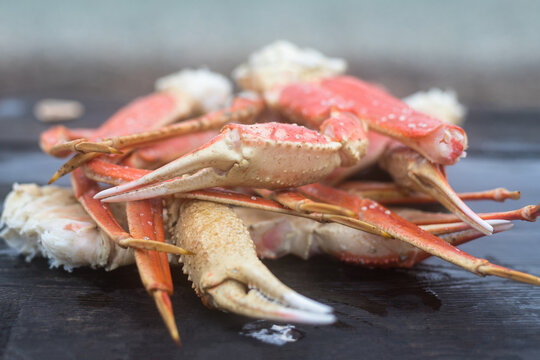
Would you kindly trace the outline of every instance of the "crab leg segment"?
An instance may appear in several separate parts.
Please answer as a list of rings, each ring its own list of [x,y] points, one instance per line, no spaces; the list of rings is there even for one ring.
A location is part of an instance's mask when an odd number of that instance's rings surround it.
[[[331,98],[331,94],[322,88],[309,84],[296,84],[284,87],[281,91],[271,91],[266,94],[270,104],[287,115],[290,119],[315,129],[319,129],[321,133],[342,144],[341,154],[343,166],[351,166],[360,160],[366,153],[368,145],[366,124],[355,114],[346,110],[339,106],[343,101]]]
[[[127,201],[162,196],[178,192],[184,192],[216,186],[244,186],[266,188],[282,188],[311,183],[327,175],[341,163],[340,153],[341,143],[331,141],[325,136],[301,126],[278,123],[266,123],[264,124],[248,125],[230,124],[223,129],[220,135],[207,145],[156,170],[150,174],[130,183],[102,191],[95,197],[109,201]]]
[[[172,282],[166,254],[162,252],[158,253],[152,250],[169,252],[177,255],[188,254],[185,250],[164,242],[162,213],[160,200],[154,200],[127,204],[128,220],[130,224],[130,230],[134,236],[141,237],[137,239],[133,239],[130,234],[124,231],[113,216],[107,204],[103,204],[92,198],[98,188],[97,183],[87,178],[80,168],[73,172],[72,182],[75,195],[88,213],[107,234],[111,239],[120,245],[135,248],[135,257],[141,279],[147,291],[151,293],[173,339],[180,345],[180,340],[175,323],[169,296],[172,292]]]
[[[158,251],[179,255],[190,254],[188,251],[169,244],[157,241],[145,239],[135,239],[120,226],[112,214],[110,209],[107,204],[103,204],[99,201],[93,198],[95,194],[100,190],[96,182],[87,178],[82,170],[78,170],[73,173],[72,180],[72,184],[75,195],[88,213],[94,220],[107,234],[114,242],[121,246]]]
[[[540,204],[535,205],[529,205],[520,209],[502,212],[482,213],[478,214],[482,219],[487,220],[501,219],[508,220],[519,220],[533,222],[540,216]],[[455,215],[443,213],[426,213],[421,211],[409,209],[399,210],[400,215],[406,216],[408,220],[416,224],[422,225],[427,224],[443,224],[456,222],[458,219]]]
[[[135,133],[167,125],[189,115],[193,110],[193,101],[187,96],[174,92],[157,92],[138,99],[119,110],[96,130],[79,129],[69,130],[64,127],[55,127],[43,133],[40,139],[40,147],[47,153],[59,157],[65,157],[71,152],[88,152],[95,151],[109,153],[118,151],[106,145],[87,143],[84,139],[97,139],[105,137],[124,135],[128,133]]]
[[[438,200],[431,196],[416,192],[410,192],[398,186],[394,183],[384,182],[356,181],[349,181],[339,185],[339,188],[359,197],[368,198],[385,205],[419,204],[428,203],[436,203]],[[472,192],[456,193],[460,199],[465,201],[470,200],[489,200],[502,202],[508,199],[516,200],[520,198],[520,191],[510,191],[504,188],[498,188],[477,192]]]
[[[341,96],[352,103],[352,112],[366,120],[370,129],[386,135],[399,141],[417,151],[432,162],[448,165],[455,163],[467,146],[467,140],[465,132],[460,127],[448,124],[413,109],[399,99],[393,97],[378,87],[353,77],[345,76],[322,79],[321,86],[335,94]]]
[[[248,231],[229,207],[215,203],[193,200],[187,200],[181,205],[178,223],[173,232],[178,244],[185,246],[196,253],[197,255],[181,258],[184,268],[199,295],[207,306],[237,313],[252,317],[313,324],[325,324],[334,322],[335,318],[331,313],[331,308],[302,296],[284,285],[270,273],[257,257]]]
[[[384,231],[394,238],[401,240],[463,268],[478,275],[493,275],[540,286],[540,278],[493,264],[484,259],[480,259],[472,256],[419,228],[415,225],[405,220],[378,204],[370,200],[358,198],[351,194],[317,184],[299,187],[300,191],[308,196],[317,200],[331,203],[346,207],[357,212],[359,219],[375,226]]]
[[[174,341],[180,346],[180,339],[174,318],[170,296],[173,292],[172,280],[167,255],[162,252],[158,252],[147,250],[135,249],[134,253],[136,262],[142,282],[146,290],[151,294],[155,301],[158,309]],[[163,243],[165,242],[161,200],[153,200],[131,202],[126,205],[126,209],[130,232],[134,237],[154,239]]]
[[[77,145],[79,143],[85,139],[94,138],[96,133],[96,129],[69,129],[61,125],[59,126],[55,126],[41,133],[39,143],[40,147],[44,152],[53,156],[62,158],[70,155],[70,154]],[[60,143],[65,143],[70,141],[73,145],[72,148],[60,149],[54,147]],[[73,140],[82,139],[77,142]]]
[[[150,146],[138,149],[126,159],[123,162],[124,164],[135,168],[154,169],[176,159],[180,156],[184,155],[194,149],[199,147],[208,142],[219,134],[215,129],[203,132],[175,137]]]
[[[431,255],[397,239],[390,239],[339,225],[334,223],[319,223],[301,218],[266,212],[235,208],[236,214],[241,218],[248,228],[260,257],[277,258],[288,254],[292,254],[306,259],[316,254],[324,253],[329,254],[346,262],[372,267],[409,267]],[[441,238],[454,245],[458,245],[475,239],[484,235],[466,225],[465,223],[442,225],[434,224],[421,228],[432,233],[443,234]],[[488,220],[496,232],[507,230],[513,226],[509,221],[501,220]]]
[[[206,131],[212,129],[217,129],[230,122],[252,122],[255,117],[261,112],[264,106],[261,99],[257,97],[237,97],[229,108],[219,111],[212,112],[203,116],[142,133],[119,136],[107,139],[97,144],[103,145],[103,147],[112,147],[116,149],[150,144],[158,141],[192,133]],[[55,173],[49,181],[50,184],[66,174],[90,160],[101,154],[99,153],[81,153],[75,155],[58,170]],[[58,146],[66,146],[61,144]]]
[[[363,221],[356,218],[356,213],[348,208],[337,205],[327,204],[329,203],[316,202],[295,191],[279,191],[273,192],[266,190],[256,190],[263,196],[270,198],[291,209],[294,209],[300,213],[295,215],[300,215],[304,212],[311,212],[320,213],[321,218],[315,220],[320,221],[338,223],[357,230],[361,230],[366,232],[385,237],[390,237],[388,234],[371,224]]]

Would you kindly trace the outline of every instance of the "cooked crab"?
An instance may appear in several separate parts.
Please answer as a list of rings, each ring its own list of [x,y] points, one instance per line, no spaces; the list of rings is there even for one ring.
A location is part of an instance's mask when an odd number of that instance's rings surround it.
[[[345,70],[344,62],[338,59],[328,59],[313,50],[302,51],[289,44],[279,43],[262,50],[235,72],[239,84],[249,92],[234,98],[228,107],[215,109],[200,106],[204,101],[192,94],[189,86],[182,90],[165,85],[165,89],[136,101],[120,111],[98,130],[54,128],[42,136],[41,147],[54,156],[65,156],[72,152],[78,152],[51,180],[71,171],[75,196],[116,247],[133,247],[143,284],[153,296],[173,338],[179,341],[169,298],[172,288],[165,252],[180,255],[197,292],[207,305],[250,316],[311,323],[327,323],[335,320],[330,308],[299,295],[275,279],[257,259],[247,231],[231,210],[216,203],[237,205],[337,224],[321,226],[335,233],[346,234],[351,243],[331,235],[301,251],[306,254],[316,250],[332,253],[345,260],[376,266],[409,266],[430,255],[436,255],[478,275],[493,275],[538,285],[540,281],[537,277],[495,265],[460,251],[454,245],[487,234],[509,229],[509,220],[518,218],[532,220],[538,216],[538,207],[509,214],[476,215],[446,183],[444,166],[455,163],[464,153],[468,141],[462,129],[415,110],[378,87],[355,78],[339,75]],[[441,219],[426,215],[429,226],[418,226],[372,200],[315,182],[337,183],[352,172],[371,165],[378,161],[394,178],[399,195],[412,200],[406,193],[425,199],[435,198],[455,214],[452,225],[441,224]],[[168,228],[177,244],[166,244],[160,201],[151,198],[168,196]],[[99,200],[108,202],[126,202],[127,228],[119,224],[108,205]],[[152,172],[128,166],[149,166],[169,160],[172,154],[180,158]],[[292,248],[303,248],[286,236],[269,237],[272,244],[286,244]],[[299,122],[311,129],[295,124],[270,122],[248,125],[230,122],[250,123],[270,118]],[[246,187],[240,192],[212,188],[217,186]],[[97,181],[116,185],[101,192]],[[301,233],[313,234],[310,225],[300,225]],[[443,116],[459,117],[459,111],[442,111]],[[164,124],[200,114],[201,116],[169,125]],[[202,145],[223,124],[221,133]],[[264,245],[261,249],[272,255],[275,249]],[[357,237],[358,229],[371,234]],[[141,145],[151,145],[153,149],[139,150]],[[160,84],[178,84],[170,79]]]

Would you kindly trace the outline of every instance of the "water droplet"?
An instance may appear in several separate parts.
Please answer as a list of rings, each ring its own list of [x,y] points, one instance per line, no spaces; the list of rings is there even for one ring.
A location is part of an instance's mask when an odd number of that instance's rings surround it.
[[[273,324],[264,320],[260,320],[245,324],[240,332],[240,335],[251,337],[265,343],[280,346],[297,341],[304,337],[303,333],[290,324],[282,325]]]

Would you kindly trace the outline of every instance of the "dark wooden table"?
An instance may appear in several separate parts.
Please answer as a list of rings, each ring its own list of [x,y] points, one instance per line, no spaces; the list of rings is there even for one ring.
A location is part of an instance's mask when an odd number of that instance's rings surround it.
[[[29,263],[7,249],[3,243],[0,247],[0,357],[7,359],[119,359],[143,358],[156,359],[188,358],[287,359],[409,358],[540,359],[540,288],[491,277],[480,278],[438,259],[431,259],[412,269],[372,270],[343,264],[323,256],[307,261],[291,257],[265,263],[281,280],[301,293],[334,307],[340,321],[330,326],[296,326],[303,336],[299,341],[281,346],[269,345],[240,334],[242,327],[254,320],[205,309],[178,268],[174,268],[175,290],[172,300],[184,346],[178,349],[170,339],[151,299],[142,288],[134,266],[109,272],[77,269],[70,273],[60,269],[50,269],[46,261],[37,259]],[[483,202],[471,205],[478,211],[511,209],[540,202],[540,142],[540,111],[491,111],[478,109],[471,111],[467,125],[470,143],[469,156],[449,170],[450,181],[460,192],[501,186],[522,190],[522,199],[504,204]],[[34,100],[17,98],[0,101],[0,199],[4,198],[14,181],[45,183],[60,162],[39,153],[36,143],[37,135],[46,127],[32,118],[29,111]],[[465,245],[463,249],[475,255],[505,266],[540,275],[540,228],[538,224],[518,223],[511,231]],[[85,99],[88,115],[69,126],[94,126],[121,104]]]

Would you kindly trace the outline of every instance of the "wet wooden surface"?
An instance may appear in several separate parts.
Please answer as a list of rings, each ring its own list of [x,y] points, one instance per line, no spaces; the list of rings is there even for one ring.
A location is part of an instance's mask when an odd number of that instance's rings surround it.
[[[151,299],[142,288],[134,266],[108,272],[80,268],[70,273],[60,269],[50,269],[46,261],[37,259],[29,263],[13,253],[0,241],[0,359],[89,359],[174,358],[301,359],[398,358],[405,359],[428,358],[538,359],[540,355],[540,288],[491,277],[479,278],[438,259],[430,259],[413,269],[371,270],[343,264],[323,256],[307,261],[291,257],[264,263],[285,283],[301,293],[334,307],[339,321],[331,326],[295,326],[303,336],[296,342],[280,346],[269,345],[240,334],[242,327],[254,320],[205,309],[178,268],[174,268],[175,290],[172,300],[184,346],[180,350],[170,340]],[[522,200],[503,203],[482,202],[471,205],[477,211],[491,211],[515,208],[540,201],[540,111],[502,112],[473,109],[466,127],[470,138],[469,156],[449,170],[450,181],[458,191],[475,190],[501,186],[522,191]],[[46,127],[33,119],[29,112],[33,99],[11,99],[8,107],[0,107],[0,199],[4,198],[14,181],[45,183],[60,162],[39,153],[35,143],[38,133]],[[540,228],[538,224],[518,223],[511,231],[465,245],[464,250],[499,264],[540,275]],[[69,126],[93,126],[121,104],[86,100],[87,116]]]

